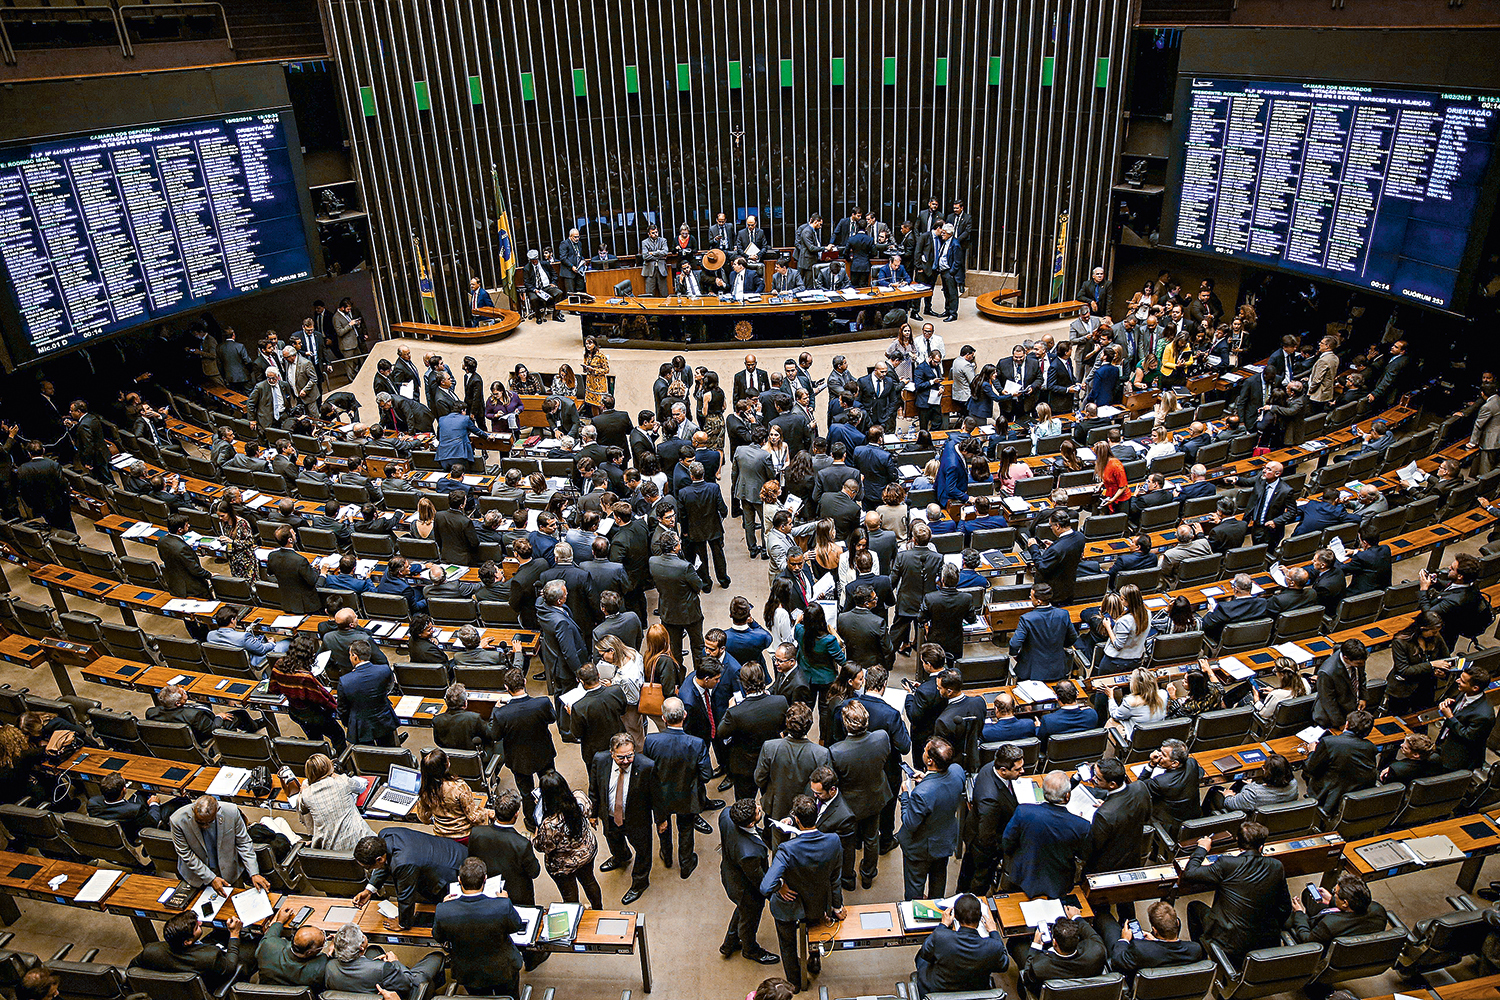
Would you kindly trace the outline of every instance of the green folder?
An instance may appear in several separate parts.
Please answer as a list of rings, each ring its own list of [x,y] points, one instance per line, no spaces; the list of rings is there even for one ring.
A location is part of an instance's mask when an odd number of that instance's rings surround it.
[[[916,919],[923,921],[940,921],[942,917],[942,911],[929,902],[925,901],[913,901],[913,914]]]

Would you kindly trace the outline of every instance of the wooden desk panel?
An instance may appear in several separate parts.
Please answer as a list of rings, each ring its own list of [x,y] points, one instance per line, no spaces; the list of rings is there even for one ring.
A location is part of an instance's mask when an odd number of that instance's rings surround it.
[[[1368,880],[1382,879],[1440,865],[1465,863],[1474,858],[1500,852],[1500,827],[1491,816],[1484,814],[1463,815],[1408,829],[1366,838],[1346,844],[1343,853],[1345,865]],[[1425,866],[1409,863],[1390,869],[1376,870],[1357,853],[1357,848],[1387,840],[1401,841],[1439,835],[1449,837],[1466,858],[1429,863]],[[1464,827],[1484,828],[1483,834],[1472,833]]]
[[[183,794],[200,770],[200,766],[152,757],[129,754],[106,749],[84,748],[52,769],[57,773],[77,775],[96,782],[107,774],[118,773],[127,780],[149,790]]]

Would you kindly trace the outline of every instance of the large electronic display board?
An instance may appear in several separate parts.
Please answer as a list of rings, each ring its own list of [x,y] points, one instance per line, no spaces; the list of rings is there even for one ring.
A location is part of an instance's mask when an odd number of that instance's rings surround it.
[[[13,363],[20,365],[105,337],[220,301],[313,277],[313,267],[304,215],[306,201],[293,166],[301,152],[289,147],[290,112],[274,109],[179,122],[150,124],[0,147],[0,259],[5,337]]]
[[[1460,280],[1482,241],[1493,199],[1492,161],[1500,110],[1500,95],[1392,89],[1350,84],[1233,79],[1186,75],[1180,83],[1175,141],[1169,166],[1162,245],[1188,251],[1214,254],[1354,286],[1438,309],[1456,310],[1462,290]]]

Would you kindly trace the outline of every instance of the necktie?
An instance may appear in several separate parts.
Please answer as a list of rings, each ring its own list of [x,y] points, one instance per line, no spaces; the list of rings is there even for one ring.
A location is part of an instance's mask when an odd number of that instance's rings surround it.
[[[711,741],[715,737],[716,731],[716,721],[714,715],[711,696],[704,699],[704,705],[709,724],[710,736]]]
[[[1261,511],[1261,521],[1264,522],[1266,520],[1271,503],[1274,496],[1274,483],[1268,483],[1266,494],[1266,498]]]
[[[614,800],[612,817],[616,826],[624,826],[625,800],[628,776],[626,767],[620,765],[616,786],[616,792]]]

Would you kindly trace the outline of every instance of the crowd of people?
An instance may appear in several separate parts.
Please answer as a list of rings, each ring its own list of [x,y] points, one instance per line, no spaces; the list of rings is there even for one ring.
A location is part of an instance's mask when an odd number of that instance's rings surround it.
[[[806,352],[768,373],[752,353],[730,378],[675,357],[662,363],[649,409],[619,411],[599,344],[548,378],[521,364],[487,387],[471,357],[457,378],[439,353],[378,362],[371,421],[350,393],[325,392],[320,338],[272,348],[247,410],[269,446],[240,448],[226,426],[210,452],[215,468],[280,473],[290,496],[338,484],[366,491],[355,512],[333,499],[309,517],[290,501],[252,508],[232,485],[211,506],[230,576],[274,582],[286,613],[321,614],[329,595],[388,595],[405,602],[408,661],[442,666],[451,681],[421,760],[415,823],[371,830],[357,803],[368,784],[335,764],[348,744],[399,746],[391,648],[347,606],[311,633],[275,640],[229,605],[197,637],[245,651],[306,735],[329,748],[281,777],[317,847],[349,853],[370,876],[356,903],[393,892],[402,928],[413,925],[418,902],[437,902],[434,940],[447,946],[450,973],[472,993],[513,993],[519,971],[546,956],[474,944],[507,939],[543,868],[563,900],[604,907],[598,873],[630,871],[625,907],[648,892],[656,858],[687,880],[699,866],[699,837],[718,835],[721,880],[732,909],[719,951],[784,969],[767,994],[806,987],[796,941],[801,926],[841,918],[847,894],[870,891],[885,856],[898,849],[906,900],[958,896],[916,958],[923,990],[980,989],[1015,962],[1023,995],[1052,980],[1191,962],[1213,941],[1237,958],[1288,933],[1307,941],[1386,926],[1366,884],[1346,873],[1330,891],[1293,894],[1255,819],[1238,824],[1239,853],[1207,861],[1207,837],[1187,860],[1182,889],[1214,893],[1180,912],[1169,901],[1083,918],[1077,909],[1007,950],[982,899],[996,889],[1060,899],[1085,875],[1141,866],[1153,824],[1172,837],[1190,819],[1309,798],[1331,819],[1347,794],[1378,784],[1483,767],[1494,724],[1489,672],[1456,655],[1485,613],[1474,555],[1456,554],[1441,577],[1421,574],[1421,613],[1395,640],[1385,710],[1438,709],[1436,737],[1418,733],[1384,754],[1375,745],[1365,645],[1349,639],[1305,674],[1291,658],[1249,683],[1203,660],[1173,681],[1149,667],[1155,641],[1318,605],[1333,619],[1341,600],[1391,586],[1392,553],[1369,524],[1391,501],[1376,490],[1346,507],[1333,492],[1299,506],[1278,461],[1264,464],[1243,511],[1195,456],[1203,446],[1248,435],[1270,448],[1298,417],[1354,401],[1373,416],[1411,385],[1404,340],[1383,349],[1289,335],[1265,365],[1228,391],[1222,420],[1167,427],[1188,377],[1244,363],[1257,320],[1249,306],[1227,323],[1210,281],[1189,301],[1168,274],[1135,295],[1122,322],[1109,321],[1110,289],[1096,273],[1067,339],[1045,336],[983,366],[970,345],[951,353],[931,324],[909,326],[867,367],[839,354],[824,374]],[[258,967],[262,982],[410,994],[445,975],[441,954],[406,967],[348,924],[330,939],[281,915],[252,947],[213,947],[191,913],[173,919],[139,964],[223,981]],[[1180,740],[1166,740],[1136,777],[1120,761],[1140,726],[1246,704],[1268,721],[1286,700],[1312,694],[1321,738],[1299,774],[1281,754],[1230,786],[1211,782]],[[210,797],[166,802],[111,782],[85,804],[90,815],[171,830],[184,880],[194,885],[264,884],[243,815]],[[1265,595],[1242,573],[1206,615],[1181,595],[1153,614],[1127,573],[1156,569],[1166,590],[1187,560],[1346,524],[1358,524],[1359,550],[1341,562],[1326,548]],[[1031,575],[1030,605],[1008,638],[1010,678],[1050,685],[1051,711],[965,693],[966,644],[983,611],[985,552],[1011,529]],[[212,575],[186,537],[189,511],[208,503],[142,463],[121,474],[120,489],[162,500],[173,512],[157,545],[165,586],[175,597],[212,597]],[[406,484],[374,475],[365,461],[332,475],[290,442],[297,433],[407,453],[432,447],[446,474],[409,517],[388,502]],[[35,713],[0,731],[0,787],[7,802],[60,787],[45,758],[57,739],[94,741],[87,728]],[[1088,560],[1068,477],[1093,472],[1087,517],[1119,513],[1138,526],[1149,511],[1174,505],[1175,542],[1159,554],[1145,529],[1109,568]],[[32,456],[19,468],[20,500],[56,531],[75,530],[65,482],[43,435],[5,428]],[[1040,802],[1017,799],[1025,739],[1049,740],[1104,727],[1112,750],[1084,767],[1040,776]],[[539,641],[539,674],[522,646],[485,640],[479,616],[443,641],[432,603],[449,597],[505,606]],[[739,517],[749,557],[766,562],[767,602],[733,596],[726,621],[709,621],[702,597],[730,586],[724,520]],[[248,713],[221,714],[168,684],[146,718],[185,724],[206,749],[216,729],[255,730]],[[104,422],[80,399],[61,421],[71,452],[91,476],[114,487]],[[512,468],[486,483],[475,443],[491,435],[572,467],[563,482]],[[1119,405],[1125,386],[1161,389],[1151,440],[1128,440],[1101,408]],[[449,750],[499,758],[513,783],[481,802],[452,767]],[[393,555],[372,571],[360,565],[358,535],[434,539],[437,561]],[[472,709],[459,669],[495,667],[504,698],[485,718]],[[1485,377],[1470,445],[1488,462],[1500,395]],[[1187,481],[1128,478],[1124,462],[1183,454]],[[1070,607],[1078,577],[1108,572],[1111,589],[1077,627]],[[1039,476],[1055,481],[1024,514],[1002,502]],[[134,437],[155,426],[171,449],[159,406],[137,398]],[[333,536],[336,552],[309,561],[298,538],[309,527]],[[584,781],[571,783],[558,767],[559,739],[577,746]],[[528,436],[514,417],[538,394],[549,425]],[[1417,489],[1447,495],[1464,477],[1448,465]],[[1387,448],[1392,429],[1372,420],[1363,448]],[[1022,455],[1059,435],[1056,457],[1040,466]],[[276,541],[261,571],[255,546],[268,521]],[[1205,520],[1186,515],[1187,503],[1219,496]],[[766,908],[776,928],[774,951],[757,937]],[[508,901],[483,894],[493,874],[504,875]],[[915,400],[916,427],[903,427],[903,390]],[[973,506],[973,519],[953,519],[952,503]],[[934,539],[961,535],[947,559]],[[477,566],[477,583],[448,572]],[[1128,676],[1118,688],[1088,677]]]

